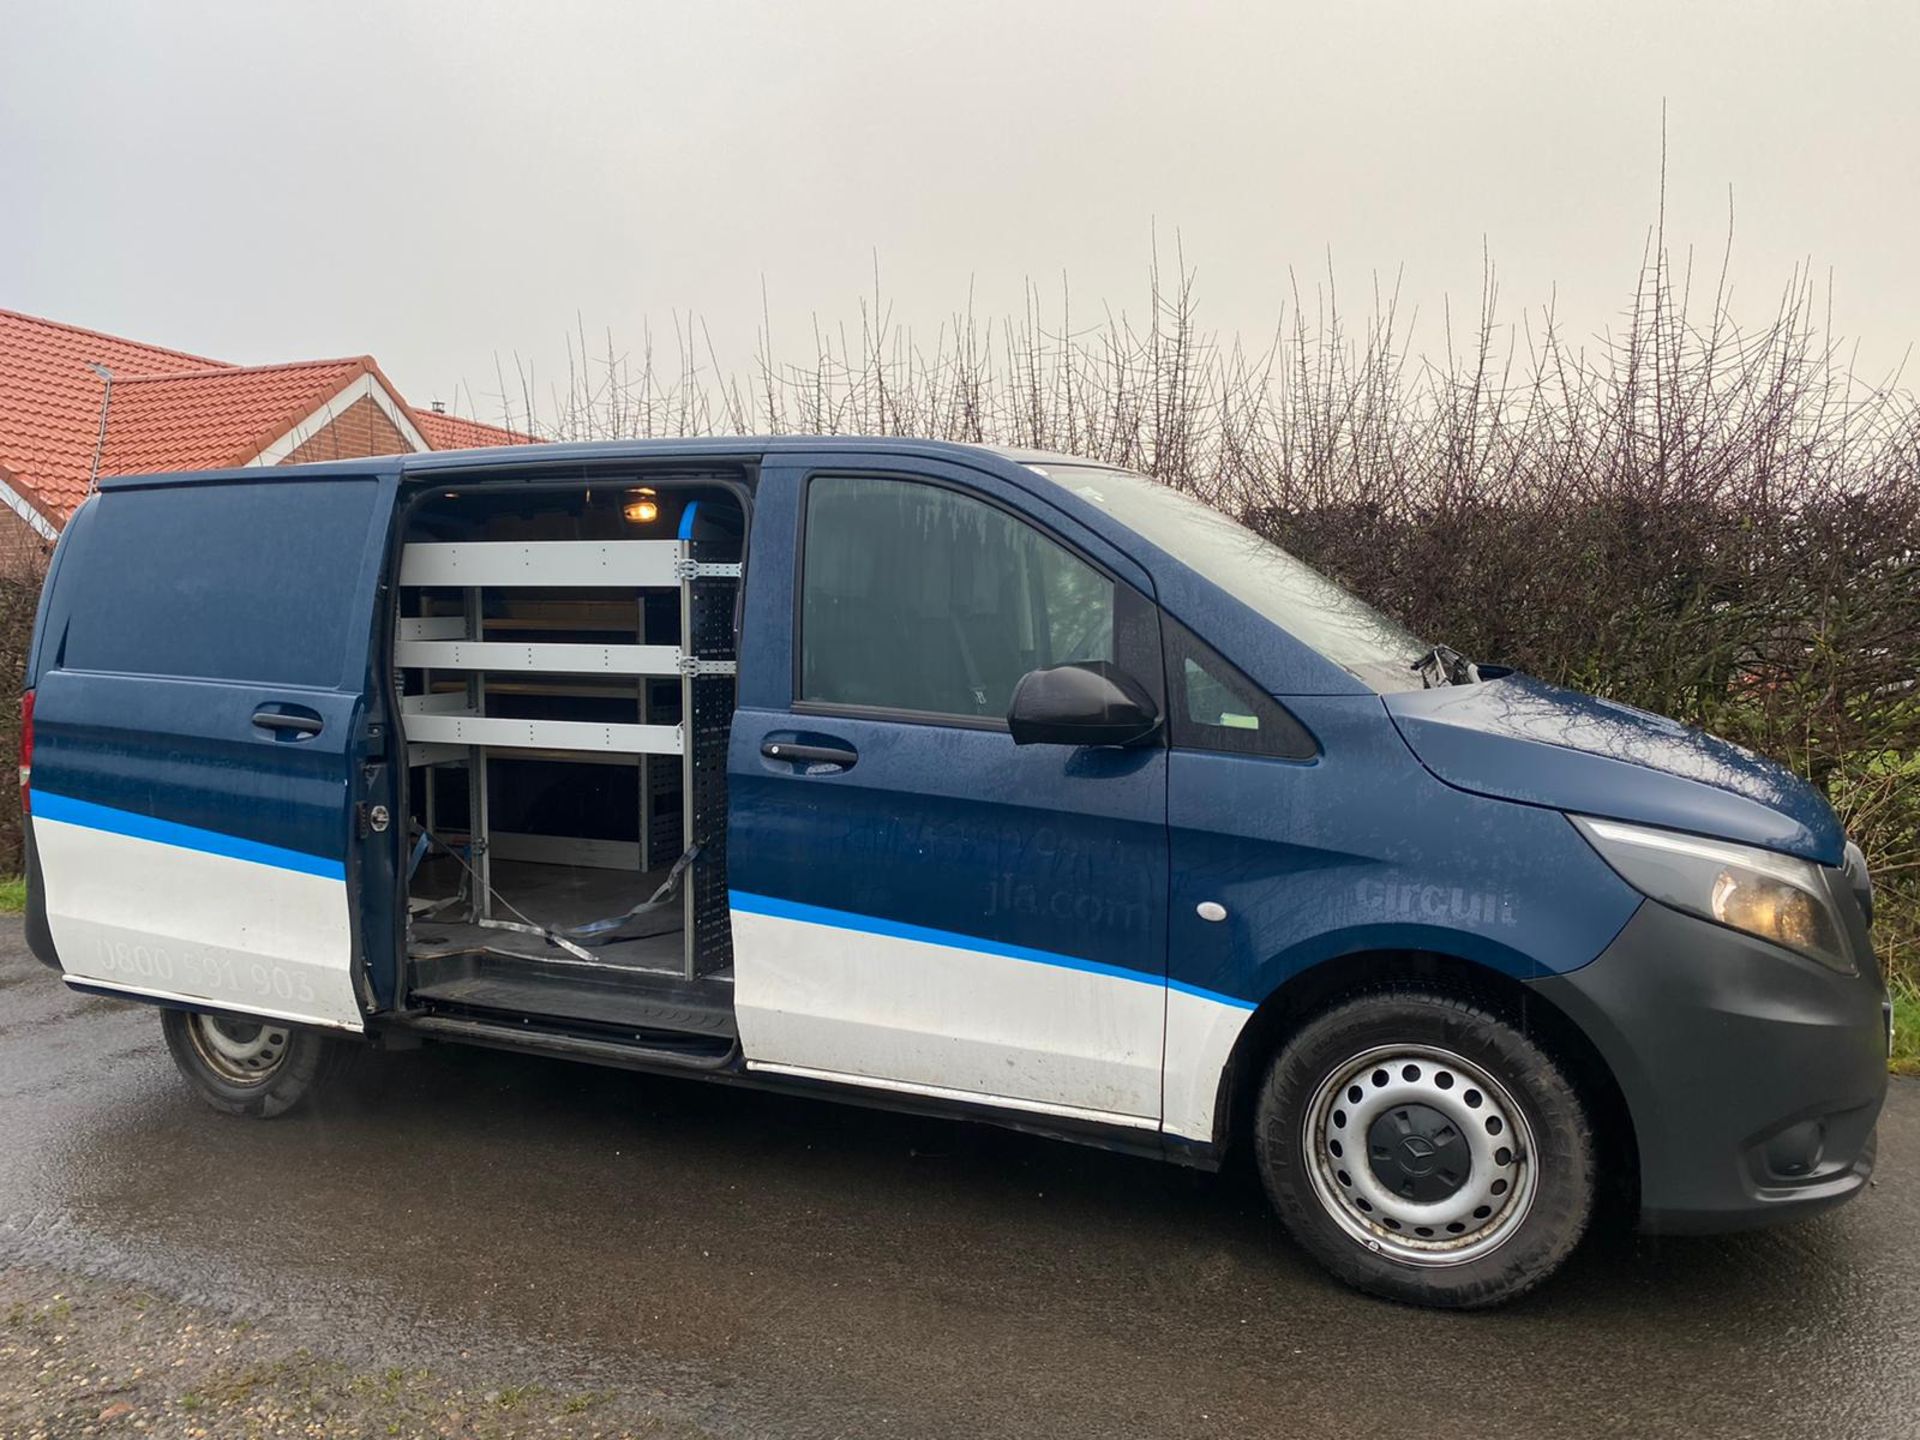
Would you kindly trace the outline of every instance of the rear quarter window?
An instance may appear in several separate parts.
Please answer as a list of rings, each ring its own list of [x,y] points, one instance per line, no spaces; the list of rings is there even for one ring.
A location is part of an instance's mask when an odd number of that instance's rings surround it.
[[[162,486],[151,489],[107,490],[95,498],[76,553],[64,557],[57,578],[64,625],[53,654],[62,669],[335,688],[346,679],[348,634],[367,629],[371,619],[357,594],[379,485],[369,477],[318,481]]]

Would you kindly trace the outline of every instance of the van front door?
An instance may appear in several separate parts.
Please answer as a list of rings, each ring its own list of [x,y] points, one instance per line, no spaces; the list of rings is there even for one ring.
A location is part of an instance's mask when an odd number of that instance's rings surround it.
[[[1113,660],[1159,694],[1158,633],[1143,574],[1030,495],[973,470],[916,463],[912,474],[877,470],[866,463],[767,466],[761,477],[742,655],[742,697],[731,735],[729,855],[737,1015],[744,1053],[751,1067],[1149,1128],[1158,1126],[1165,1016],[1167,843],[1165,751],[1014,745],[1004,721],[1013,687],[1026,671],[1077,660]]]
[[[57,555],[32,664],[35,732],[29,822],[48,937],[69,980],[104,989],[351,1030],[363,1026],[356,923],[391,933],[391,916],[364,915],[356,904],[365,863],[356,811],[380,744],[367,713],[373,612],[396,480],[390,475],[289,479],[262,469],[241,480],[111,484],[76,513]],[[371,893],[390,895],[390,873]]]

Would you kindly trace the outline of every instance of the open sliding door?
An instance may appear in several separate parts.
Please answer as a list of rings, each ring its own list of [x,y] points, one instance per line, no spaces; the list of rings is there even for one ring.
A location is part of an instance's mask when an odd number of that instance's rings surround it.
[[[280,479],[271,469],[228,478],[112,483],[78,512],[62,541],[32,668],[35,736],[30,822],[46,934],[71,984],[357,1031],[367,1003],[358,935],[387,933],[392,917],[361,914],[362,895],[391,895],[391,835],[364,835],[366,787],[382,778],[368,700],[374,608],[397,482],[391,472]]]

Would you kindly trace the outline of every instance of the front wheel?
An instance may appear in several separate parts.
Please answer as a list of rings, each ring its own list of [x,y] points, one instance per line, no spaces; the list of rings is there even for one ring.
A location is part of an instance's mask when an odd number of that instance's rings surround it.
[[[1256,1147],[1263,1181],[1280,1215],[1299,1242],[1337,1276],[1370,1293],[1422,1305],[1467,1309],[1505,1302],[1531,1289],[1557,1270],[1580,1241],[1593,1208],[1595,1164],[1590,1126],[1575,1092],[1551,1059],[1523,1034],[1468,1000],[1417,991],[1392,991],[1349,1000],[1306,1024],[1273,1061],[1258,1100]]]
[[[345,1068],[357,1053],[352,1046],[312,1030],[269,1019],[215,1015],[168,1009],[162,1011],[163,1030],[169,1051],[184,1078],[206,1102],[222,1113],[272,1119],[297,1107],[314,1090]]]

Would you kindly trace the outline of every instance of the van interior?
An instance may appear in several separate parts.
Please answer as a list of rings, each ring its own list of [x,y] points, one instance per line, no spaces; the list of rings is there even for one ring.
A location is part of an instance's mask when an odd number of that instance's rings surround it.
[[[406,1002],[429,1028],[474,1036],[505,1021],[591,1046],[640,1047],[694,1062],[724,1063],[735,1047],[725,865],[726,747],[735,701],[735,652],[747,501],[742,474],[639,473],[571,487],[522,482],[440,490],[415,502],[405,521],[393,612],[394,691],[407,751]]]

